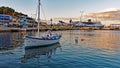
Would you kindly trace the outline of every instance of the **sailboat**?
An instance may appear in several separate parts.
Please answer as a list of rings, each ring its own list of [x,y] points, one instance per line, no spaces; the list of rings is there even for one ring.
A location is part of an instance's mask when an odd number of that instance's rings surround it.
[[[38,0],[38,20],[37,18],[38,22],[38,27],[37,36],[30,36],[28,35],[24,36],[24,43],[26,47],[30,47],[41,46],[45,46],[52,45],[59,42],[60,38],[61,38],[61,34],[51,32],[50,30],[45,33],[44,36],[40,36],[39,27],[40,22],[41,24],[40,19],[40,3],[41,5],[40,0]]]

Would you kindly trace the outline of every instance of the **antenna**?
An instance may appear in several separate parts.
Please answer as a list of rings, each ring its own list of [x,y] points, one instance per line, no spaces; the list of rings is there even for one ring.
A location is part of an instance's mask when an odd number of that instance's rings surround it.
[[[80,11],[80,22],[82,22],[83,11]]]

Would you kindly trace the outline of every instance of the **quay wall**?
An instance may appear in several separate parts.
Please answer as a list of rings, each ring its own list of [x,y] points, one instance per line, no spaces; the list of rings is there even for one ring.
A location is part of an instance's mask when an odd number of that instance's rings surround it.
[[[114,28],[83,28],[70,26],[51,26],[53,27],[49,26],[40,26],[40,31],[46,31],[51,29],[55,31],[62,30],[120,30],[120,27],[119,29],[117,28],[118,29]],[[0,29],[0,32],[17,32],[24,31],[24,29],[22,28],[9,28],[7,29]],[[26,31],[37,31],[37,28],[26,28]]]

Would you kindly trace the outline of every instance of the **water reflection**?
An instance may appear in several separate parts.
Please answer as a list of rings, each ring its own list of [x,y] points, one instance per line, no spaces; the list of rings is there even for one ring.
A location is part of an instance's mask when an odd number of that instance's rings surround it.
[[[17,47],[11,50],[0,51],[0,68],[16,68],[17,65],[17,68],[65,68],[63,67],[70,68],[107,68],[120,68],[120,61],[119,63],[120,57],[120,31],[111,31],[107,30],[103,31],[101,30],[89,31],[75,30],[73,31],[61,31],[62,35],[62,37],[60,41],[61,44],[63,49],[61,53],[59,52],[60,44],[52,45],[54,46],[43,47],[28,49],[24,49],[21,47]],[[21,40],[22,40],[21,32],[15,32],[10,34],[10,38],[12,39],[12,43],[15,41],[16,44],[20,43],[18,41]],[[6,38],[4,37],[5,33],[0,33],[1,36],[0,39],[3,41],[1,38]],[[47,59],[52,61],[50,63],[46,63]],[[53,55],[55,52],[57,48],[58,50],[56,55]],[[26,33],[31,35],[32,33],[28,32],[29,33]],[[25,63],[21,63],[20,63],[21,61]],[[51,57],[52,54],[52,59]],[[24,62],[28,62],[26,63]],[[40,67],[37,67],[38,66]]]
[[[49,60],[53,53],[54,55],[55,53],[57,48],[60,48],[61,50],[61,46],[60,43],[56,43],[56,44],[45,47],[41,47],[33,48],[25,48],[25,52],[24,57],[23,55],[21,62],[23,63],[27,63],[25,62],[29,59],[35,58],[39,59],[41,55],[45,55],[48,59],[49,62]]]
[[[84,31],[80,30],[82,31],[75,30],[73,31],[63,31],[64,36],[63,34],[61,42],[64,44],[71,43],[71,45],[75,47],[75,45],[79,45],[84,48],[92,49],[96,49],[101,50],[105,53],[108,54],[115,54],[120,53],[118,51],[120,47],[119,45],[120,45],[119,41],[120,39],[120,31],[103,31],[105,30],[101,31],[103,30],[99,31],[98,30],[92,31]]]
[[[90,48],[91,50],[91,48],[103,50],[103,53],[110,54],[115,54],[119,53],[115,50],[118,50],[120,48],[119,44],[120,45],[119,41],[120,39],[120,31],[76,31],[78,30],[74,31],[72,33],[69,31],[68,35],[67,33],[65,37],[67,37],[65,39],[67,40],[66,43],[68,42],[73,43],[73,46],[77,44],[80,45],[85,48]],[[71,36],[66,36],[69,35]],[[70,38],[72,39],[67,39]]]
[[[0,33],[0,48],[3,48],[10,47],[12,43],[12,40],[11,33]]]

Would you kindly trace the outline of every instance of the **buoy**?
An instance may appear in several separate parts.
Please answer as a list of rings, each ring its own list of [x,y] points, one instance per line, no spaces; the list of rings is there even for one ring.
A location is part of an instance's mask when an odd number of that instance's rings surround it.
[[[81,41],[84,41],[84,39],[81,39]]]
[[[78,43],[78,37],[75,38],[75,43]]]
[[[22,37],[23,36],[26,35],[26,32],[21,32]]]

